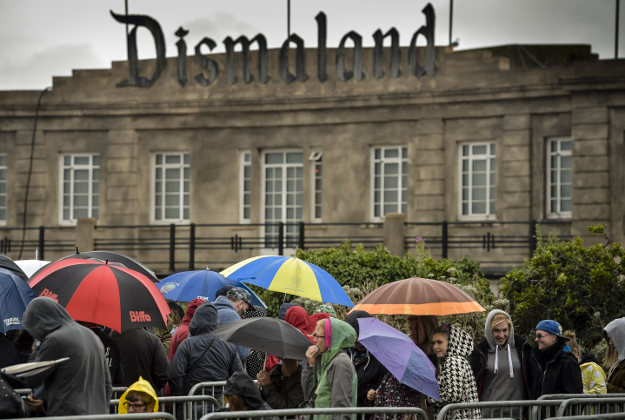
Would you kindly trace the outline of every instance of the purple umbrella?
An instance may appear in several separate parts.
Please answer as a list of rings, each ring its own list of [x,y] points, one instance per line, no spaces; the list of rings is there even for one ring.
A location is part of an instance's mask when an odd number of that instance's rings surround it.
[[[376,318],[358,318],[360,332],[357,340],[397,379],[402,383],[440,402],[440,394],[438,382],[435,373],[435,368],[430,360],[420,348],[414,344],[410,337]]]

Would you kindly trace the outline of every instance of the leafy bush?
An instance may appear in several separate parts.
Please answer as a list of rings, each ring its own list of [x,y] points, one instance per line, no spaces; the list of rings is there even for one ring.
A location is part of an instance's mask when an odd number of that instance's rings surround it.
[[[555,319],[566,329],[575,329],[580,345],[589,350],[601,344],[603,327],[612,320],[625,315],[625,250],[620,244],[612,243],[606,238],[606,243],[586,247],[580,237],[567,242],[551,238],[545,240],[539,237],[537,249],[531,259],[527,260],[522,268],[508,273],[500,282],[500,292],[510,301],[510,312],[518,331],[528,337],[532,335],[536,324],[543,319]],[[604,226],[592,226],[589,231],[602,234],[606,231]]]

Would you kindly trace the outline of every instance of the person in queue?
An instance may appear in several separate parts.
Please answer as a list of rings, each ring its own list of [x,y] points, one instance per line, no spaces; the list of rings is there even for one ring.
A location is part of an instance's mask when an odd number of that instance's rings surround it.
[[[568,330],[564,332],[564,336],[570,339],[568,344],[573,354],[577,359],[581,370],[582,376],[583,392],[586,394],[603,394],[607,393],[606,380],[606,375],[602,367],[597,362],[596,358],[591,354],[586,354],[582,355],[582,350],[577,341],[576,332]]]
[[[271,371],[261,370],[257,375],[257,383],[263,398],[272,408],[276,409],[297,408],[305,401],[301,381],[301,375],[302,369],[301,365],[297,360],[289,359],[282,359],[280,364],[275,366]]]
[[[34,361],[49,361],[68,357],[68,359],[33,377],[26,381],[29,387],[36,387],[43,382],[43,411],[46,416],[63,416],[108,413],[112,389],[110,374],[107,364],[103,344],[93,332],[73,320],[64,307],[51,298],[45,297],[37,297],[30,302],[23,315],[22,324],[32,337],[40,341],[40,345],[34,356]]]
[[[434,404],[434,408],[438,410],[448,403],[470,403],[478,401],[477,389],[472,370],[466,358],[473,349],[473,340],[469,334],[457,326],[448,324],[443,324],[434,329],[432,336],[432,348],[437,358],[436,373],[439,382],[440,402]],[[482,417],[479,409],[468,409],[455,410],[454,418],[461,419]]]
[[[532,360],[529,387],[530,397],[535,399],[546,394],[574,394],[583,392],[581,371],[576,358],[570,351],[566,351],[565,347],[569,339],[564,337],[562,326],[555,320],[542,320],[537,324],[535,334],[536,347],[532,349]]]
[[[240,287],[233,287],[228,289],[225,296],[217,296],[213,303],[218,313],[218,324],[219,326],[232,321],[243,319],[247,310],[251,307],[251,296],[248,291]],[[244,363],[251,349],[240,345],[236,345],[236,348],[242,363]]]
[[[352,348],[356,340],[355,330],[346,322],[331,317],[317,322],[313,335],[317,343],[309,347],[306,352],[307,361],[302,372],[302,386],[306,400],[314,397],[314,408],[335,407],[355,407],[357,402],[357,376],[352,363],[347,353],[347,349]],[[351,415],[334,415],[332,419],[350,419]]]
[[[474,349],[470,358],[471,367],[475,377],[480,401],[498,401],[527,399],[529,394],[526,368],[530,357],[531,347],[527,341],[514,333],[514,328],[509,314],[496,308],[488,314],[486,319],[483,339]]]
[[[604,336],[607,344],[604,362],[607,369],[607,393],[625,393],[625,363],[622,363],[625,358],[625,317],[613,320],[604,327]]]
[[[157,412],[159,406],[156,392],[150,383],[141,377],[139,379],[128,387],[124,393],[119,397],[118,412],[120,414],[125,414]]]
[[[223,392],[223,397],[226,407],[231,411],[269,410],[273,408],[264,401],[256,385],[246,372],[242,371],[236,372],[227,379]]]

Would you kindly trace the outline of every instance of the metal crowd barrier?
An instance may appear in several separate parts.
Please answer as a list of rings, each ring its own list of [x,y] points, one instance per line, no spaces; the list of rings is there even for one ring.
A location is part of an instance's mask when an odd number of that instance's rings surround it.
[[[569,416],[551,417],[547,420],[621,420],[625,417],[624,413],[605,413],[603,414],[593,414],[577,415]]]
[[[120,420],[119,414],[102,414],[100,415],[78,415],[58,416],[42,417],[48,420],[116,420]],[[151,419],[158,420],[156,419],[169,420],[177,420],[172,414],[164,412],[153,412],[149,413],[135,413],[124,415],[123,420],[146,420]],[[24,420],[22,419],[7,419],[10,420]]]
[[[625,418],[625,397],[610,397],[610,394],[605,394],[607,397],[583,398],[573,398],[565,400],[559,406],[556,415],[557,416],[590,415],[599,414],[621,413],[621,418]]]
[[[554,399],[563,400],[567,400],[573,398],[606,398],[625,397],[625,393],[588,394],[584,393],[577,394],[546,394],[539,397],[538,400],[556,400]]]
[[[480,409],[481,412],[487,413],[487,416],[482,415],[482,418],[505,418],[510,417],[519,419],[540,420],[555,415],[557,407],[559,407],[563,400],[520,400],[516,401],[486,401],[467,403],[453,403],[443,406],[436,417],[437,420],[441,420],[454,419],[454,411]]]
[[[119,387],[113,387],[112,390],[112,394],[111,398],[114,399],[119,399],[124,392],[126,391],[127,387],[123,387],[121,386]]]
[[[256,420],[268,419],[275,420],[283,420],[288,418],[307,419],[314,419],[327,418],[341,416],[342,418],[356,420],[364,420],[366,416],[379,415],[384,419],[389,420],[397,420],[401,419],[406,420],[429,420],[427,413],[422,408],[412,407],[349,407],[345,408],[305,408],[270,410],[261,410],[249,411],[247,415],[242,415],[242,411],[226,412],[217,412],[205,415],[199,420],[214,420],[244,418],[252,418]]]
[[[188,395],[184,396],[167,396],[158,398],[159,405],[159,409],[172,414],[179,420],[197,420],[201,417],[214,411],[221,407],[220,402],[212,396],[206,395]],[[110,401],[110,405],[112,412],[117,413],[119,401],[117,398]]]
[[[200,382],[192,387],[189,391],[188,395],[209,395],[215,397],[215,389],[220,388],[218,395],[223,395],[223,390],[226,384],[226,380],[222,381]]]

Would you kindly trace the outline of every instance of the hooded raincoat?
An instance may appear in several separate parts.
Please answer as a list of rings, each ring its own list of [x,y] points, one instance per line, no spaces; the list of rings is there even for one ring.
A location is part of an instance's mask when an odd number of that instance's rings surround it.
[[[124,404],[126,401],[127,396],[131,391],[135,391],[143,393],[148,395],[155,401],[154,405],[153,412],[158,412],[159,407],[158,398],[154,389],[150,383],[141,377],[138,378],[140,379],[131,385],[126,390],[119,399],[118,410],[118,414],[126,414],[128,413],[127,409]]]
[[[223,296],[217,296],[213,304],[217,311],[218,315],[218,324],[219,326],[223,324],[241,319],[240,315],[236,311],[233,304],[227,297]],[[239,356],[242,363],[244,363],[248,355],[249,355],[250,349],[246,347],[240,345],[236,345],[237,352]]]
[[[473,351],[473,341],[471,336],[466,332],[457,326],[451,325],[450,327],[447,351],[442,361],[439,361],[439,371],[438,378],[440,393],[440,402],[434,405],[439,409],[445,405],[452,403],[478,402],[478,398],[477,389],[473,372],[466,358]],[[458,419],[477,418],[481,418],[480,409],[466,409],[453,411],[453,418]]]
[[[625,393],[625,362],[622,361],[625,360],[625,317],[613,320],[603,329],[613,341],[618,353],[618,360],[616,366],[608,372],[608,377],[606,382],[608,393]]]
[[[180,345],[173,358],[170,383],[172,395],[187,395],[192,386],[200,382],[211,381],[224,381],[237,371],[242,371],[243,367],[233,344],[228,343],[210,334],[218,326],[218,318],[217,311],[211,303],[203,303],[196,311],[189,325],[190,336]],[[215,395],[215,398],[220,399],[222,395]]]
[[[224,395],[230,395],[228,396],[236,395],[242,398],[248,410],[270,410],[273,408],[264,401],[257,386],[249,376],[245,372],[242,371],[236,372],[228,378],[224,390]]]
[[[500,313],[511,319],[507,313],[496,308],[488,314],[485,324],[484,339],[476,346],[471,355],[470,362],[477,384],[479,399],[485,401],[519,400],[528,398],[528,384],[526,368],[530,355],[531,347],[522,337],[515,335],[513,326],[510,327],[508,341],[503,345],[498,345],[492,333],[491,326],[494,316]]]
[[[39,297],[32,300],[24,312],[22,326],[34,337],[42,342],[33,361],[46,361],[69,357],[67,361],[58,364],[41,375],[37,375],[38,380],[43,381],[43,408],[46,416],[60,416],[94,414],[106,414],[109,410],[109,401],[112,393],[110,373],[106,361],[103,345],[95,334],[87,328],[76,323],[59,303],[47,297]],[[29,382],[29,386],[34,387],[40,384]]]
[[[326,351],[318,356],[314,367],[306,365],[302,372],[302,387],[304,391],[304,395],[307,399],[316,394],[314,408],[335,407],[355,407],[357,403],[357,376],[347,350],[353,346],[357,338],[355,330],[346,322],[331,317],[326,321],[325,334],[325,341],[329,344]],[[332,419],[349,419],[350,415],[335,415]]]

